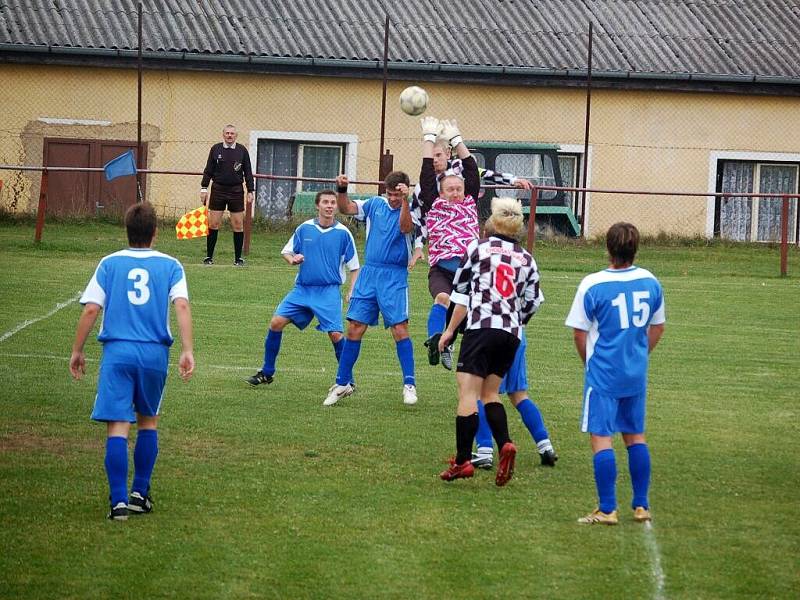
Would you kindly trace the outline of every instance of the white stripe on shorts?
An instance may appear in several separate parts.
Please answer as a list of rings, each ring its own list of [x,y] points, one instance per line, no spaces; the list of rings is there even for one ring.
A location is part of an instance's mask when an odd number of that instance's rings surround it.
[[[589,405],[590,397],[593,388],[590,386],[588,386],[586,392],[584,399],[584,406],[582,422],[581,427],[581,432],[588,432]]]

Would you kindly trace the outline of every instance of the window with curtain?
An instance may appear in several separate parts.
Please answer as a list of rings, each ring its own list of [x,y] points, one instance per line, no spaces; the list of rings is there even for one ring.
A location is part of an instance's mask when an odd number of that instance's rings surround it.
[[[718,199],[718,229],[720,237],[738,241],[780,241],[782,200],[779,196],[773,197],[753,198],[737,196]],[[800,165],[791,163],[763,163],[748,161],[721,161],[721,171],[719,175],[719,191],[734,193],[798,193],[798,172]],[[789,218],[788,229],[790,242],[795,242],[797,229],[797,199],[791,199],[789,205]]]
[[[326,178],[332,179],[344,171],[344,156],[345,144],[333,144],[271,139],[260,139],[258,143],[257,172],[266,174]],[[299,181],[293,180],[270,180],[258,179],[256,191],[256,208],[261,215],[270,219],[280,219],[286,217],[290,201],[297,191],[315,191],[333,187],[333,183]]]

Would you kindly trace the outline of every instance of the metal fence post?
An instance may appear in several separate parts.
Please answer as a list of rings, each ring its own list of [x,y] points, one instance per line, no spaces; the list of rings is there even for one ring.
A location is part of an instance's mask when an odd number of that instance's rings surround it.
[[[535,240],[535,218],[538,199],[538,194],[539,190],[537,186],[533,185],[531,191],[531,197],[529,211],[527,248],[528,252],[532,252],[533,247]]]
[[[788,225],[789,203],[789,199],[787,195],[783,195],[782,198],[781,221],[781,248],[780,252],[781,260],[781,276],[787,276],[788,245]]]

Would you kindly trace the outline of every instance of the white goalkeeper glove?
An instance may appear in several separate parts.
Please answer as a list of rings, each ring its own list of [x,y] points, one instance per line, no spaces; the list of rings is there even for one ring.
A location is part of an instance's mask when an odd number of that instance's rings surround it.
[[[438,119],[432,116],[422,117],[420,121],[423,134],[423,140],[435,143],[440,129],[440,123]]]
[[[455,119],[451,120],[442,120],[442,136],[449,140],[450,148],[455,148],[458,144],[463,143],[463,139]]]

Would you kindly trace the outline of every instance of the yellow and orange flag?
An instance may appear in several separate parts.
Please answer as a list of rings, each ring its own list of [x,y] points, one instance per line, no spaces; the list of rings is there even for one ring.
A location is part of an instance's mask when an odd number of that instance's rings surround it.
[[[206,206],[202,206],[187,213],[181,217],[176,225],[177,240],[208,236],[208,215]]]

